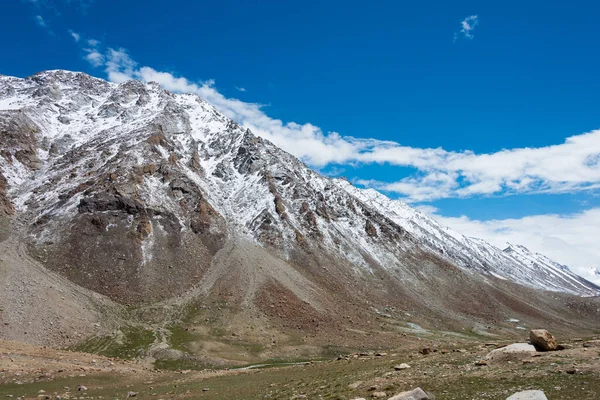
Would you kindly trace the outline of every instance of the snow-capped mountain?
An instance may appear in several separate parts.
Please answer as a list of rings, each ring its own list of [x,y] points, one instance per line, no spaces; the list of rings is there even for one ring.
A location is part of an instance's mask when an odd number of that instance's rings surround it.
[[[507,249],[501,250],[485,241],[477,238],[470,238],[443,226],[433,219],[399,200],[392,200],[375,190],[371,189],[364,190],[355,187],[346,182],[344,186],[349,192],[370,206],[385,214],[413,235],[418,238],[420,243],[434,253],[463,268],[474,269],[482,273],[487,273],[501,278],[509,279],[524,285],[548,290],[594,294],[588,291],[589,283],[571,272],[568,267],[555,262],[538,253],[534,254],[528,251],[525,247],[509,245]]]
[[[32,253],[45,265],[79,284],[123,302],[140,302],[174,296],[196,286],[222,291],[249,301],[255,294],[250,289],[273,281],[318,310],[323,286],[356,296],[372,286],[360,282],[375,282],[382,296],[391,296],[396,291],[425,292],[437,285],[446,285],[450,279],[469,279],[480,285],[501,285],[508,280],[528,287],[588,296],[598,294],[600,289],[548,259],[514,245],[503,251],[482,240],[469,238],[447,228],[401,201],[390,199],[377,191],[358,189],[343,179],[330,179],[317,174],[293,156],[237,125],[196,95],[168,93],[156,84],[130,81],[118,85],[77,72],[48,71],[25,79],[0,76],[0,198],[28,239]],[[234,293],[222,282],[247,281],[242,293]]]

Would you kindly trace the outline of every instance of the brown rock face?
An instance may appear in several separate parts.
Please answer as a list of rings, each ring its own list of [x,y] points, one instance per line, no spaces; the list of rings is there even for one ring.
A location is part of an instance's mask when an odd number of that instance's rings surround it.
[[[530,338],[531,344],[533,344],[538,351],[553,351],[558,349],[558,345],[553,335],[548,331],[544,329],[535,329],[530,331]]]
[[[3,174],[0,172],[0,215],[12,215],[14,212],[14,208],[11,202],[8,197],[7,192],[7,188],[8,184]]]
[[[367,219],[365,226],[365,231],[369,236],[373,237],[377,237],[377,230],[373,224],[368,220]]]

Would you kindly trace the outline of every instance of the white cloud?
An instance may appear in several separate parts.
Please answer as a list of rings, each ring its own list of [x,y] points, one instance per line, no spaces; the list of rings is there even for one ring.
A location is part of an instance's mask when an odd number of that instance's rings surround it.
[[[243,87],[237,87],[236,85],[235,89],[241,92],[246,92],[246,89]]]
[[[105,58],[103,54],[94,49],[84,49],[87,53],[84,58],[91,64],[96,67],[103,65],[104,63]]]
[[[477,154],[471,151],[447,151],[441,148],[418,148],[403,146],[396,142],[345,137],[335,132],[324,133],[320,128],[309,123],[301,124],[274,119],[265,114],[260,105],[226,97],[215,89],[213,81],[196,82],[145,66],[138,66],[125,49],[109,49],[102,53],[93,48],[86,57],[93,65],[104,67],[109,79],[114,82],[122,82],[129,79],[138,79],[146,82],[155,81],[169,91],[196,93],[241,125],[298,157],[313,167],[318,168],[333,164],[366,163],[378,163],[413,168],[413,174],[396,182],[361,181],[357,183],[402,195],[409,201],[424,201],[452,197],[468,197],[478,195],[502,195],[532,193],[558,193],[600,189],[600,129],[567,138],[564,143],[536,148],[515,148],[487,154]]]
[[[422,211],[431,215],[441,223],[465,235],[483,239],[500,248],[505,248],[507,243],[522,244],[534,252],[540,253],[562,264],[569,266],[573,272],[595,283],[600,285],[600,276],[594,275],[592,266],[600,266],[600,247],[597,242],[600,237],[600,208],[593,208],[579,213],[567,215],[556,215],[552,214],[528,216],[516,219],[490,220],[486,221],[472,220],[465,216],[457,217],[444,217],[436,214],[437,210],[433,208],[428,209],[420,207]]]
[[[36,22],[37,25],[46,29],[47,25],[44,19],[41,15],[36,15],[34,18]]]
[[[363,184],[403,194],[414,202],[441,198],[514,193],[555,193],[600,188],[600,130],[570,137],[560,144],[536,148],[515,148],[488,154],[477,154],[471,151],[452,152],[441,149],[407,147],[395,142],[345,137],[335,132],[325,133],[318,127],[309,123],[301,124],[274,119],[265,114],[260,105],[226,97],[215,89],[214,81],[196,82],[145,66],[139,66],[124,49],[108,49],[102,53],[95,49],[101,57],[99,64],[103,66],[111,82],[122,82],[129,79],[158,82],[166,90],[197,94],[245,127],[249,128],[262,137],[271,141],[316,168],[327,166],[334,169],[340,164],[365,163],[385,163],[397,166],[413,167],[414,175],[396,182],[358,181]],[[598,277],[593,275],[589,266],[600,265],[600,246],[596,246],[600,233],[600,207],[579,214],[567,215],[539,215],[516,219],[484,221],[471,220],[467,217],[454,218],[435,216],[442,223],[467,235],[482,238],[500,247],[507,242],[524,245],[571,267],[577,273],[598,283]],[[421,204],[421,211],[435,215],[437,208]]]
[[[454,35],[454,40],[457,40],[460,36],[470,39],[474,38],[473,31],[479,23],[479,17],[476,15],[472,15],[468,17],[461,21],[461,30]]]
[[[72,36],[75,41],[75,42],[79,42],[81,37],[80,34],[77,33],[71,30],[68,31],[71,36]]]

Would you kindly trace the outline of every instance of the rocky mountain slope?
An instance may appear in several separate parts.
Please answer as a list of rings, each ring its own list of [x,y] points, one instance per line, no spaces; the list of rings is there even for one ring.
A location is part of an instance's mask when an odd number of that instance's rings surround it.
[[[356,325],[373,323],[368,315],[406,316],[417,309],[424,322],[454,324],[468,320],[478,324],[519,314],[558,323],[568,316],[586,315],[590,324],[600,317],[600,311],[586,308],[579,298],[530,290],[541,289],[586,296],[596,296],[600,289],[552,261],[517,248],[505,252],[481,240],[469,238],[452,231],[400,201],[394,201],[373,190],[362,190],[343,180],[321,177],[294,157],[234,123],[196,95],[169,93],[154,83],[128,82],[117,85],[78,72],[46,71],[27,78],[0,76],[0,214],[11,223],[10,234],[28,245],[28,253],[44,267],[82,287],[125,305],[141,305],[181,298],[221,298],[247,311],[251,315],[306,330],[340,326],[342,314]],[[277,309],[283,301],[286,310]]]
[[[472,269],[485,274],[489,274],[514,281],[523,285],[547,290],[560,291],[584,295],[593,295],[598,294],[598,288],[573,273],[566,266],[561,265],[538,253],[534,254],[522,246],[510,246],[503,251],[480,239],[467,237],[444,226],[401,201],[391,199],[373,189],[361,190],[347,183],[343,186],[352,194],[370,206],[385,214],[413,235],[419,238],[419,243],[433,253],[463,268]]]

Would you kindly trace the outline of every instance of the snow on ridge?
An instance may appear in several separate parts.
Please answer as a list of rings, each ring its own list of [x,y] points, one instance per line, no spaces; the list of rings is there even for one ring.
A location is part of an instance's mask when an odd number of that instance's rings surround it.
[[[164,126],[172,131],[171,139],[187,151],[198,150],[204,177],[186,167],[181,167],[187,177],[200,187],[204,187],[210,203],[242,232],[250,234],[252,222],[265,210],[275,215],[275,206],[265,185],[259,172],[242,174],[230,166],[235,162],[236,152],[251,135],[198,96],[190,94],[171,94],[153,83],[129,82],[114,84],[81,73],[58,70],[42,72],[25,79],[0,76],[0,111],[21,109],[42,128],[43,137],[52,142],[63,140],[70,149],[96,141],[121,139],[130,133],[161,118]],[[502,279],[508,279],[529,287],[589,295],[597,294],[600,289],[572,273],[565,267],[540,254],[533,254],[518,244],[502,250],[480,239],[467,237],[446,227],[400,200],[393,200],[373,189],[359,189],[344,179],[326,178],[309,169],[299,160],[263,139],[259,148],[261,162],[274,174],[285,178],[291,176],[314,193],[329,193],[328,206],[337,207],[340,215],[344,215],[344,208],[331,200],[349,196],[393,222],[410,234],[421,248],[467,271],[475,271]],[[327,222],[327,227],[356,244],[357,248],[349,247],[346,257],[358,268],[368,271],[370,267],[361,254],[366,253],[383,265],[394,265],[398,262],[386,252],[386,247],[375,245],[365,237],[364,228],[343,216],[336,220]],[[0,164],[11,186],[17,187],[15,203],[18,209],[24,209],[32,187],[47,179],[45,166],[34,175],[17,162],[8,167],[0,158]],[[170,207],[158,193],[162,187],[158,182],[148,181],[145,189],[154,206]],[[324,246],[336,246],[326,234],[323,240]],[[216,181],[213,175],[223,172],[227,179]],[[292,204],[291,196],[283,185],[284,196]],[[289,217],[294,224],[301,224],[291,212]],[[318,227],[325,228],[323,218],[317,218]],[[170,155],[162,148],[161,157],[166,160]],[[47,160],[49,154],[40,152],[40,159]],[[311,208],[317,204],[316,199],[310,199]]]

